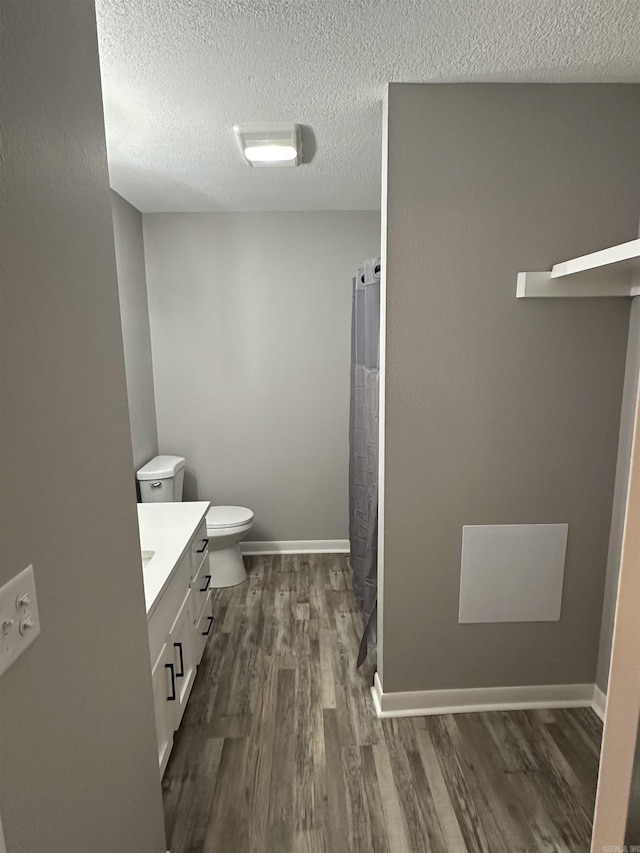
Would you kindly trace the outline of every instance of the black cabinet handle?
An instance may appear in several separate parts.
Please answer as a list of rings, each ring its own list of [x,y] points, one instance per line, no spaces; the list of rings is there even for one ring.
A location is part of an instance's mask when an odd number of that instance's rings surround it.
[[[175,673],[176,677],[184,677],[184,666],[183,653],[182,642],[174,642],[174,647],[179,649],[180,661],[180,671]]]
[[[207,630],[202,632],[203,635],[206,636],[209,634],[212,626],[213,620],[213,616],[209,616],[207,617],[209,621],[209,622]]]
[[[206,574],[208,575],[203,576],[206,578],[206,582],[204,587],[200,589],[200,592],[206,592],[209,588],[209,587],[211,580],[211,575]]]
[[[172,695],[167,697],[167,701],[176,701],[176,692],[175,677],[174,664],[165,664],[165,669],[170,669],[171,673],[171,683]]]
[[[204,542],[203,543],[202,548],[196,550],[198,554],[202,553],[206,550],[209,541],[208,538],[200,541]]]

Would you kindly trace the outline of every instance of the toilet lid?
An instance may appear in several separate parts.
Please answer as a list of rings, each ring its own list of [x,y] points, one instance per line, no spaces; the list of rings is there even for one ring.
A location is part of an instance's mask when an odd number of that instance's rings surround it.
[[[213,506],[207,511],[206,518],[207,527],[214,529],[240,526],[248,523],[252,521],[254,517],[253,512],[248,508],[236,506]]]

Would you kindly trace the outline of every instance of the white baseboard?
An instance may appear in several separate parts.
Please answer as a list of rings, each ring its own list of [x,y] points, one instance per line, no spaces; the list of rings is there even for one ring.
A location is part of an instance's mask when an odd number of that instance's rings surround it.
[[[400,692],[384,694],[377,671],[371,691],[376,715],[380,718],[480,712],[486,711],[592,707],[598,713],[594,705],[594,684],[545,685]]]
[[[247,556],[256,555],[294,554],[341,554],[350,552],[349,540],[291,540],[287,541],[249,541],[240,543],[242,554]]]
[[[593,711],[597,714],[599,718],[603,721],[605,716],[607,696],[595,683],[593,686],[593,694],[591,706]]]

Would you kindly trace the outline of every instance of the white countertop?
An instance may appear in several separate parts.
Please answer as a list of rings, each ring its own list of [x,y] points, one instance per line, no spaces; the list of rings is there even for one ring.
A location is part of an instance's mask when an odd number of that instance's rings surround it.
[[[155,554],[143,570],[144,590],[147,616],[150,617],[155,607],[168,583],[173,571],[185,552],[190,540],[205,516],[210,506],[210,502],[200,501],[198,502],[175,502],[143,503],[137,504],[141,551],[154,551]]]

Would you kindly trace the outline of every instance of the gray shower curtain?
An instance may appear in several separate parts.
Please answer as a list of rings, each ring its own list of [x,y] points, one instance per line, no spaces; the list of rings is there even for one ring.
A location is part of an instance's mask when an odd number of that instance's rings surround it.
[[[350,522],[349,531],[354,593],[363,611],[363,635],[358,657],[358,666],[365,660],[370,646],[375,646],[376,629],[377,578],[378,443],[378,387],[379,365],[380,291],[380,258],[366,260],[353,281],[350,424],[349,499]]]

